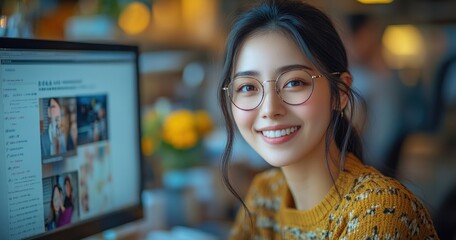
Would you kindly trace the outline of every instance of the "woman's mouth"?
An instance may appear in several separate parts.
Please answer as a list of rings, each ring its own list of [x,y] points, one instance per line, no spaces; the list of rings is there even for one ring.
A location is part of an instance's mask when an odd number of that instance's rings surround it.
[[[278,138],[289,135],[298,130],[300,128],[296,126],[292,127],[278,130],[267,130],[261,131],[262,135],[268,138]]]

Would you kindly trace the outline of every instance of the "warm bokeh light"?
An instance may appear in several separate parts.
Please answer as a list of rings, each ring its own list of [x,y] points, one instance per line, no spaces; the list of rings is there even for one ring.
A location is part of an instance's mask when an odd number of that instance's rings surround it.
[[[397,55],[413,55],[420,51],[423,47],[421,41],[421,35],[419,31],[415,26],[409,25],[397,25],[393,26],[388,26],[383,37],[383,42],[386,48],[394,54]]]
[[[7,17],[5,16],[0,16],[0,28],[6,28],[7,26]]]
[[[393,2],[395,0],[358,0],[358,2],[365,4],[388,4]]]
[[[391,67],[397,68],[416,67],[421,67],[423,63],[424,59],[424,41],[422,36],[420,32],[416,26],[410,25],[392,25],[387,27],[384,33],[382,41],[385,48],[385,56],[387,60]]]
[[[150,12],[148,8],[144,3],[138,2],[133,2],[128,4],[122,12],[119,17],[118,23],[121,29],[126,33],[131,35],[140,33],[146,29],[149,24],[150,20]]]
[[[159,30],[162,34],[172,32],[178,31],[181,23],[181,17],[180,10],[181,6],[179,1],[174,0],[159,0],[154,2],[152,9],[152,15],[153,27],[157,33]]]
[[[214,31],[215,25],[217,21],[217,0],[182,0],[182,13],[183,21],[185,28],[190,35],[201,40],[205,40],[210,39]]]

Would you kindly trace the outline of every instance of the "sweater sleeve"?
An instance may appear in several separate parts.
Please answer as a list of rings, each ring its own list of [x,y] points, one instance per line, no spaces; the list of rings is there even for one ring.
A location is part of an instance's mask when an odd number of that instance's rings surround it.
[[[229,237],[230,240],[243,239],[250,239],[250,232],[251,232],[249,223],[248,215],[243,207],[241,206],[237,213],[233,227],[231,229]]]
[[[235,240],[240,239],[251,239],[252,229],[255,224],[255,217],[251,214],[249,219],[249,215],[246,209],[241,205],[240,205],[239,209],[235,218],[234,224],[231,229],[229,239]],[[253,205],[255,193],[257,191],[258,177],[257,175],[250,186],[245,198],[244,201],[248,209],[252,214],[253,210]]]
[[[275,217],[280,205],[280,199],[277,195],[284,183],[279,171],[276,169],[271,169],[255,176],[250,186],[245,198],[245,203],[249,212],[248,212],[241,206],[237,214],[234,225],[230,234],[230,239],[251,239],[255,238],[264,239],[269,239],[273,238],[275,226]]]
[[[341,232],[341,239],[439,239],[434,228],[429,214],[420,201],[412,194],[404,189],[391,187],[386,189],[368,189],[353,196],[347,209],[351,209],[348,213],[344,220],[345,224]]]

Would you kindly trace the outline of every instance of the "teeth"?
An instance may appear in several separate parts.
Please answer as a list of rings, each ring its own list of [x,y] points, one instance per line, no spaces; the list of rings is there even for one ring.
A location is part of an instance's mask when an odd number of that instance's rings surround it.
[[[295,132],[298,128],[299,127],[293,127],[289,128],[280,130],[268,131],[262,131],[262,134],[267,137],[270,138],[276,138],[291,134],[291,133]]]

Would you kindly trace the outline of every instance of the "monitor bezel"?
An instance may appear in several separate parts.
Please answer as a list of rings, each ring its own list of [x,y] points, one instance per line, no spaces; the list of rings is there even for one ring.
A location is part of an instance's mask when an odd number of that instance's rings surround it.
[[[144,217],[143,208],[143,204],[141,194],[144,189],[144,172],[142,171],[144,163],[144,155],[143,157],[140,141],[141,134],[140,101],[140,88],[139,59],[139,50],[138,46],[109,42],[83,42],[56,40],[33,39],[17,38],[6,38],[0,37],[0,49],[51,50],[78,51],[110,51],[129,52],[134,53],[135,58],[136,76],[135,100],[138,107],[136,119],[137,119],[137,149],[140,160],[138,167],[139,181],[138,204],[88,219],[77,222],[70,226],[66,226],[52,231],[43,233],[26,238],[27,239],[79,239],[100,233],[107,230],[120,226],[127,223],[142,219]]]

